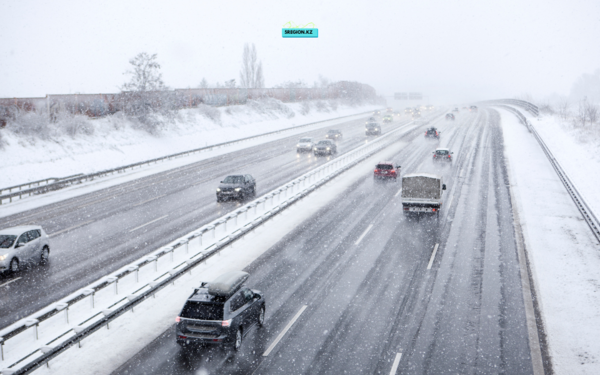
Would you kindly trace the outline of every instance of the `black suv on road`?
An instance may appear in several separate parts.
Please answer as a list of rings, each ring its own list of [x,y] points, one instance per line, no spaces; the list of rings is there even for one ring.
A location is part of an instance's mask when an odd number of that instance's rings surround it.
[[[365,135],[381,135],[381,126],[376,122],[368,122],[365,127]]]
[[[243,338],[248,334],[253,326],[263,327],[265,317],[265,300],[261,292],[244,287],[243,283],[248,279],[249,274],[241,271],[232,271],[220,276],[210,283],[202,283],[187,300],[180,314],[176,319],[176,342],[184,348],[189,346],[211,344],[222,345],[232,348],[237,351],[241,346]]]
[[[437,131],[438,130],[434,127],[431,127],[425,131],[425,138],[430,138],[439,139],[440,135],[441,132]]]
[[[242,200],[249,196],[254,196],[256,193],[256,181],[251,175],[245,174],[247,175],[235,175],[227,176],[220,184],[216,191],[217,202],[229,199],[238,199]]]

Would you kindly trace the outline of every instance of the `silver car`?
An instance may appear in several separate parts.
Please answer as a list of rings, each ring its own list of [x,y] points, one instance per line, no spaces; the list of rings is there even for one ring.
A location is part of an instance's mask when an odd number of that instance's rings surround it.
[[[49,237],[40,226],[29,225],[31,226],[19,226],[0,230],[0,272],[7,272],[5,271],[18,272],[22,266],[27,263],[40,263],[44,264],[48,262],[50,250]]]
[[[300,139],[297,145],[297,151],[298,153],[305,152],[310,152],[312,151],[314,146],[313,139],[309,137],[305,137],[305,138]]]

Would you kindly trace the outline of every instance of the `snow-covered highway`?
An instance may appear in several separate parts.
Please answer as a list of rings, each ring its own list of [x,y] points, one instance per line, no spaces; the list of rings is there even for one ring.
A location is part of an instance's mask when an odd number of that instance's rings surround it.
[[[216,203],[215,190],[220,180],[228,174],[249,173],[258,180],[258,195],[270,190],[311,169],[328,161],[331,157],[315,157],[308,154],[296,154],[295,147],[298,139],[305,135],[324,139],[327,127],[222,155],[97,191],[10,216],[0,218],[0,227],[9,227],[31,223],[42,225],[51,238],[50,265],[43,267],[35,267],[22,271],[19,279],[2,288],[3,297],[0,301],[0,327],[4,327],[46,306],[183,235],[240,206],[239,202]],[[342,130],[344,137],[339,143],[339,154],[366,143],[363,119],[346,122],[342,125],[333,127]],[[387,125],[384,129],[390,130],[409,122],[406,118]],[[2,275],[0,284],[11,281],[12,275]]]
[[[446,204],[439,223],[433,218],[405,219],[398,196],[399,183],[377,184],[369,174],[358,178],[340,195],[344,198],[332,201],[302,225],[282,236],[281,240],[246,269],[251,275],[247,283],[267,295],[267,313],[265,327],[250,334],[237,354],[215,349],[203,349],[192,354],[182,352],[175,342],[173,326],[115,372],[119,374],[168,373],[172,374],[221,373],[243,374],[252,373],[389,373],[393,370],[403,373],[539,373],[540,353],[530,348],[526,308],[522,291],[508,180],[498,112],[490,108],[477,114],[461,114],[455,122],[438,122],[442,137],[440,143],[424,140],[421,132],[399,144],[392,159],[400,163],[404,173],[419,171],[441,173],[449,189]],[[432,148],[445,146],[456,152],[454,166],[434,166],[430,160]],[[437,245],[437,251],[430,270],[428,266]]]

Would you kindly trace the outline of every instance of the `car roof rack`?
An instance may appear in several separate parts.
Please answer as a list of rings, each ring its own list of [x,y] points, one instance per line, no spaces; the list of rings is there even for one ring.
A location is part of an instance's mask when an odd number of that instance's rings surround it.
[[[208,285],[208,293],[215,296],[228,298],[240,289],[244,282],[249,278],[249,274],[247,272],[239,271],[232,271],[221,275]]]

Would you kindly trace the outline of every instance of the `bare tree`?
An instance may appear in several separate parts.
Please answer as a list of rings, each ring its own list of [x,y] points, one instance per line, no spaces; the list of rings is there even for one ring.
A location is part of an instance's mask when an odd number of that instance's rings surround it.
[[[259,62],[257,58],[257,54],[255,45],[249,46],[246,42],[244,49],[242,59],[242,69],[240,72],[240,85],[244,88],[260,88],[264,87],[264,78],[262,66],[262,62]]]
[[[159,91],[167,89],[162,80],[162,75],[159,71],[161,67],[156,60],[157,54],[150,55],[145,52],[141,52],[128,62],[133,66],[133,70],[129,70],[124,73],[126,75],[131,75],[130,82],[126,83],[121,86],[121,91],[133,91],[138,92],[155,91]]]
[[[563,98],[558,101],[557,106],[557,110],[560,117],[564,120],[565,120],[569,117],[570,113],[569,108],[569,103],[567,99]]]
[[[206,79],[207,78],[203,78],[199,85],[197,86],[200,88],[208,88],[208,83]]]
[[[224,84],[226,88],[235,88],[236,86],[236,84],[235,79],[230,79],[232,80],[225,81]]]
[[[584,109],[585,111],[585,115],[587,119],[591,125],[595,124],[598,120],[600,109],[596,104],[590,102],[586,102],[585,105]]]

